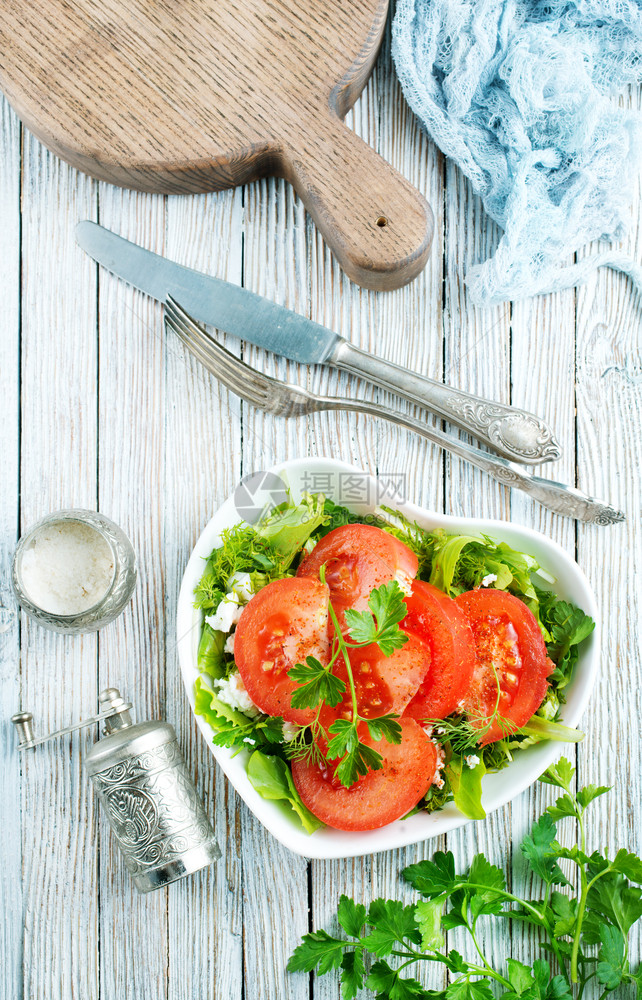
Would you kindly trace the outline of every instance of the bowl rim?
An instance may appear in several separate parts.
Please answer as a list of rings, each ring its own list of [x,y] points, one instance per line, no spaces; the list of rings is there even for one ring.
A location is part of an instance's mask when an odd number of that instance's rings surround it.
[[[406,846],[439,836],[473,821],[466,817],[451,803],[438,812],[418,814],[394,822],[377,830],[360,833],[337,831],[324,826],[310,836],[293,820],[283,804],[262,798],[250,784],[245,768],[249,754],[211,745],[212,729],[202,717],[194,715],[196,723],[218,764],[252,812],[276,839],[295,853],[307,858],[331,859],[361,856]],[[572,727],[576,726],[588,703],[596,681],[599,659],[601,623],[595,596],[587,578],[576,562],[558,543],[532,528],[496,519],[461,517],[435,512],[406,500],[395,500],[388,504],[412,519],[459,532],[484,533],[526,552],[544,552],[556,572],[556,584],[563,576],[565,595],[595,620],[595,630],[582,647],[572,682],[568,685],[569,698],[564,708],[563,722]],[[235,510],[233,493],[218,509],[203,529],[190,555],[182,578],[177,605],[177,646],[181,674],[191,708],[194,713],[194,682],[199,673],[196,666],[195,652],[200,632],[201,615],[193,606],[193,590],[202,574],[204,562],[216,544],[222,530],[243,521]],[[523,750],[507,768],[483,779],[482,801],[487,815],[509,802],[535,782],[540,774],[560,756],[566,744],[548,741]],[[377,477],[349,463],[324,456],[285,460],[263,471],[285,478],[297,497],[296,476],[315,474],[357,474],[376,487]],[[373,511],[377,504],[346,504]],[[513,782],[504,780],[510,772]]]

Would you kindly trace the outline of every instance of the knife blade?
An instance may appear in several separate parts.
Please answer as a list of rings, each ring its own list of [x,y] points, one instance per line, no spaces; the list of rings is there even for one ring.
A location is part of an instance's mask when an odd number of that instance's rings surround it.
[[[81,221],[76,228],[76,241],[87,254],[112,273],[154,298],[162,302],[170,295],[184,306],[195,319],[298,362],[308,364],[325,362],[342,338],[332,331],[245,288],[183,266],[141,247],[90,221]]]
[[[93,222],[86,220],[76,226],[76,241],[92,258],[112,273],[163,303],[170,294],[195,319],[297,362],[305,364],[325,363],[349,372],[427,409],[462,428],[507,458],[530,464],[538,464],[560,457],[561,450],[549,426],[537,416],[521,409],[483,399],[410,371],[351,345],[345,338],[321,325],[240,286],[183,266],[134,244]]]

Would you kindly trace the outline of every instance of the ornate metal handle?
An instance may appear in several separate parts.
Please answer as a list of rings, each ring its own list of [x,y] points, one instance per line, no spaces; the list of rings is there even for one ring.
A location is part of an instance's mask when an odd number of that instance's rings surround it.
[[[523,491],[557,514],[600,525],[608,525],[626,520],[624,513],[606,502],[594,498],[573,487],[539,477],[503,458],[484,452],[430,426],[413,420],[407,416],[374,404],[347,399],[322,397],[324,408],[356,411],[382,418],[412,431],[454,454],[487,473],[503,485]]]
[[[544,420],[527,411],[483,399],[442,384],[360,350],[342,338],[327,362],[367,380],[429,410],[463,429],[507,458],[534,465],[560,458],[561,449],[551,429]]]

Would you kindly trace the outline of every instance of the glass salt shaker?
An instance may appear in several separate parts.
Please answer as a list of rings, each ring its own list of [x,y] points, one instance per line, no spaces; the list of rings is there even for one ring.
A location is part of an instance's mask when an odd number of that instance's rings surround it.
[[[129,603],[135,588],[137,574],[135,554],[130,541],[117,524],[98,512],[81,509],[67,509],[50,514],[31,527],[20,539],[14,555],[12,570],[12,584],[18,603],[28,616],[47,629],[68,634],[96,631],[114,620]]]

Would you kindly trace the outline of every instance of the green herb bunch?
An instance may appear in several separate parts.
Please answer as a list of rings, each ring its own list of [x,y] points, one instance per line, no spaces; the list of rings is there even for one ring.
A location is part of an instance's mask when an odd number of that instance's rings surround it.
[[[392,581],[371,591],[366,611],[345,610],[349,639],[343,634],[332,604],[327,606],[334,629],[331,657],[325,666],[313,656],[307,656],[305,664],[296,664],[287,674],[299,684],[291,698],[293,708],[316,708],[316,716],[311,725],[302,728],[288,746],[288,755],[321,763],[324,759],[339,760],[334,775],[347,788],[371,770],[379,770],[383,765],[383,755],[360,739],[360,727],[365,726],[374,741],[385,739],[392,744],[400,744],[402,730],[395,714],[391,713],[375,718],[365,718],[359,714],[355,684],[349,652],[375,643],[385,656],[390,656],[407,642],[408,637],[399,626],[407,611],[399,583]],[[323,705],[335,707],[341,702],[346,689],[346,683],[332,671],[340,659],[345,667],[351,697],[351,718],[333,721],[326,734],[319,720]],[[319,739],[328,740],[324,757],[319,746]]]
[[[423,898],[406,906],[399,900],[375,899],[368,908],[342,895],[337,919],[347,937],[335,937],[322,930],[307,934],[290,958],[288,970],[323,973],[340,970],[342,999],[352,1000],[363,986],[373,991],[380,1000],[580,1000],[591,983],[591,994],[602,1000],[623,984],[632,984],[642,996],[642,970],[633,970],[629,964],[628,937],[632,925],[642,917],[642,861],[623,847],[610,859],[598,850],[588,853],[584,815],[590,803],[610,789],[592,784],[575,792],[571,788],[575,771],[568,760],[563,757],[539,779],[562,790],[563,794],[544,813],[520,845],[523,855],[541,888],[537,898],[523,899],[507,890],[503,872],[479,853],[465,871],[457,873],[453,853],[436,852],[431,859],[407,867],[401,874]],[[489,916],[531,925],[538,930],[544,957],[537,957],[528,965],[509,957],[500,969],[490,964],[480,943],[479,921]],[[450,984],[441,990],[427,989],[406,973],[411,966],[425,962],[440,964],[449,972]],[[445,948],[444,932],[461,927],[467,932],[472,948],[467,956]],[[556,822],[568,817],[575,821],[579,840],[569,849],[558,842]]]

